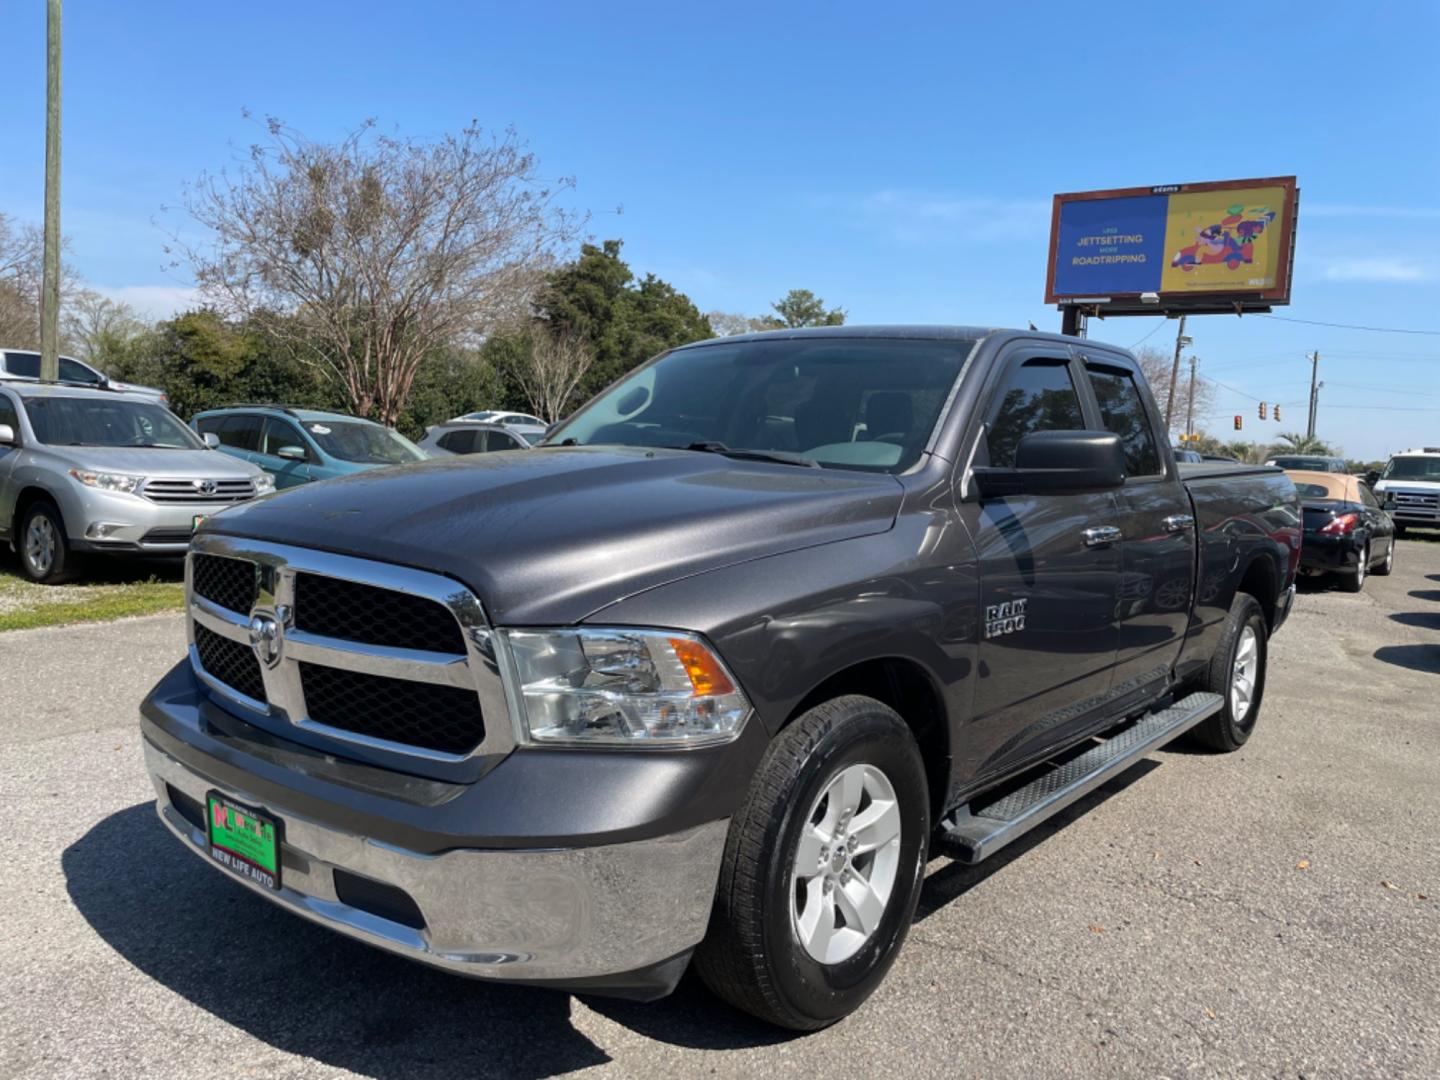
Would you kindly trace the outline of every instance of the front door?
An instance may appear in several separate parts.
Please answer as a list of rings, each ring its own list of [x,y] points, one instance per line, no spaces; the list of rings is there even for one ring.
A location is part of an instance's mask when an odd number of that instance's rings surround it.
[[[1120,547],[1086,532],[1114,524],[1117,496],[1109,491],[1077,494],[1019,495],[981,499],[971,496],[959,504],[977,551],[981,593],[978,668],[970,730],[973,744],[964,750],[977,776],[1004,769],[1085,726],[1104,703],[1110,687],[1118,639],[1116,606],[1120,569]],[[973,464],[1012,467],[1020,439],[1035,431],[1086,428],[1077,381],[1078,365],[1063,348],[1027,346],[1003,356],[982,413],[985,423]]]
[[[267,416],[265,420],[259,452],[254,461],[274,476],[277,489],[295,487],[313,479],[310,459],[312,455],[303,436],[295,425],[285,420]]]

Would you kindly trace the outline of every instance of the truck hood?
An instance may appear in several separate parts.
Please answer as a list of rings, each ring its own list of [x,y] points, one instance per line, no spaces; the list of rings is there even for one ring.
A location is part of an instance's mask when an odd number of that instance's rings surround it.
[[[466,583],[479,595],[492,622],[501,625],[557,625],[578,622],[597,609],[646,589],[724,565],[889,530],[898,514],[904,487],[892,476],[734,460],[714,454],[656,449],[575,447],[476,455],[379,470],[298,488],[228,510],[205,523],[204,531],[321,549],[440,572]]]

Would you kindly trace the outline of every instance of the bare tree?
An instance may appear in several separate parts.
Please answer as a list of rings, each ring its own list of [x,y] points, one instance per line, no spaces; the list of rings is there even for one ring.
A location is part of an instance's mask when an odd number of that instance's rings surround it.
[[[1167,399],[1173,371],[1173,357],[1157,348],[1146,347],[1135,350],[1135,355],[1162,413]],[[1181,365],[1180,376],[1175,388],[1175,407],[1169,428],[1172,435],[1184,431],[1189,391],[1190,371],[1188,361]],[[1215,385],[1197,372],[1193,412],[1196,418],[1208,415],[1212,409],[1215,397]]]
[[[764,317],[755,317],[719,311],[712,311],[706,315],[715,334],[722,337],[771,329]]]
[[[39,312],[43,247],[41,230],[32,225],[19,226],[7,215],[0,211],[0,345],[24,348],[37,348],[39,343]]]
[[[133,340],[146,329],[146,324],[128,304],[110,299],[90,289],[80,289],[72,296],[63,313],[62,335],[71,350],[82,359],[106,373]]]
[[[540,328],[532,336],[529,348],[517,357],[510,370],[511,375],[529,403],[532,412],[549,422],[556,421],[564,415],[578,386],[594,360],[594,354],[583,338],[574,334],[553,334]]]
[[[338,143],[317,143],[269,118],[266,142],[252,147],[237,176],[205,176],[185,193],[184,210],[210,234],[204,247],[175,238],[173,251],[190,266],[204,297],[227,314],[249,315],[265,311],[291,316],[264,322],[303,356],[326,367],[342,383],[355,412],[395,424],[424,357],[441,343],[472,343],[527,312],[529,299],[558,245],[573,239],[579,224],[557,204],[557,191],[574,187],[567,179],[548,189],[539,179],[537,163],[512,130],[493,138],[474,125],[434,142],[377,134],[371,121]]]

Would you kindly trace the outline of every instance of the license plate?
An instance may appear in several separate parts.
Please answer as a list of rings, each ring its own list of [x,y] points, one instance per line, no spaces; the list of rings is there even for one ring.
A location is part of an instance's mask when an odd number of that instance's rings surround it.
[[[206,518],[206,515],[194,515],[192,518],[192,532],[194,532],[203,522]]]
[[[281,882],[280,850],[281,824],[278,820],[256,810],[237,803],[216,792],[207,793],[207,846],[210,857],[216,862],[239,876],[269,889],[279,890]]]

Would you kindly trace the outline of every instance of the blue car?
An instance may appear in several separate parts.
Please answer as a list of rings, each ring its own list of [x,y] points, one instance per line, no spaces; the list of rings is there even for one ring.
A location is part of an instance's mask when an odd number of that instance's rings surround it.
[[[425,460],[429,455],[398,433],[375,422],[345,414],[277,405],[244,405],[205,411],[193,417],[192,426],[206,441],[226,453],[255,464],[274,477],[277,490],[347,475],[378,467],[404,464]]]

